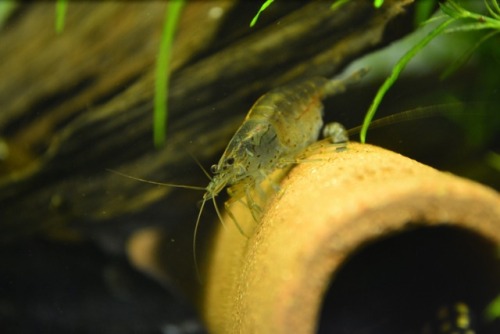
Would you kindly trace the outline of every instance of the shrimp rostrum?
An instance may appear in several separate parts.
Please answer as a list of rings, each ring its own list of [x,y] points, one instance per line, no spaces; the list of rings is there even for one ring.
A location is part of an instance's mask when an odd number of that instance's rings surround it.
[[[226,210],[232,202],[246,198],[246,203],[256,220],[261,209],[253,202],[251,192],[257,189],[264,179],[277,169],[289,166],[297,161],[297,156],[318,139],[320,131],[323,126],[323,110],[322,99],[344,91],[347,85],[357,81],[367,71],[363,69],[356,72],[343,80],[331,80],[320,77],[313,78],[270,91],[257,100],[247,115],[242,124],[233,136],[218,163],[212,166],[211,170],[214,175],[205,192],[202,207],[207,200],[213,200],[216,208],[214,197],[218,195],[222,189],[228,186],[229,199],[225,204]],[[227,214],[233,219],[242,233],[240,227],[228,209]]]

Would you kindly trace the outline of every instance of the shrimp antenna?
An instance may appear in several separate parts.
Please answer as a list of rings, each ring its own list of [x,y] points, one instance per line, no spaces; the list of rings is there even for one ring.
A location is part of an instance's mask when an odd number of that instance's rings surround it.
[[[203,166],[197,158],[188,150],[188,152],[189,154],[196,163],[207,177],[210,180],[212,180],[212,178],[210,174],[208,172]]]
[[[193,251],[193,256],[196,273],[199,282],[202,283],[201,275],[199,269],[197,254],[197,249],[196,244],[198,233],[199,228],[199,224],[201,220],[201,216],[207,199],[204,197],[198,214],[194,230],[193,237],[193,243],[192,247]],[[211,197],[217,215],[220,221],[224,228],[226,228],[224,221],[216,203],[215,198],[216,197]]]
[[[413,120],[426,118],[434,116],[441,114],[446,114],[443,110],[448,109],[452,107],[464,107],[464,103],[446,103],[442,104],[434,105],[430,106],[420,107],[396,113],[395,114],[380,118],[372,122],[369,127],[370,129],[377,128],[388,125],[392,124],[401,123],[409,120]],[[362,126],[358,126],[348,130],[348,135],[351,136],[356,134],[360,132]],[[446,111],[447,114],[450,111]]]
[[[166,186],[176,188],[180,188],[194,190],[198,190],[205,191],[207,187],[195,186],[185,185],[175,184],[165,183],[152,181],[136,177],[128,175],[118,171],[110,169],[105,169],[108,171],[121,176],[146,183],[157,185]]]
[[[201,275],[200,272],[198,264],[197,253],[196,243],[199,225],[201,218],[201,217],[206,201],[204,197],[197,217],[197,219],[195,225],[193,237],[193,246],[192,244],[193,256],[194,264],[197,278],[200,283],[202,283]]]

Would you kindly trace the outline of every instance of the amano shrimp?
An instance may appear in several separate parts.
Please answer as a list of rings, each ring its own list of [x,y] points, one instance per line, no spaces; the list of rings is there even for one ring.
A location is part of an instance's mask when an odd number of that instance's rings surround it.
[[[297,161],[297,156],[318,139],[320,131],[323,126],[323,106],[321,100],[326,97],[342,92],[346,89],[346,85],[357,81],[367,71],[363,68],[343,80],[333,80],[320,77],[313,78],[272,90],[259,98],[252,107],[241,125],[233,136],[217,164],[212,166],[211,170],[214,176],[206,189],[196,224],[197,228],[203,207],[206,201],[213,200],[215,206],[215,197],[227,186],[230,199],[224,204],[227,210],[232,202],[240,200],[246,195],[247,205],[256,219],[254,212],[259,210],[258,206],[253,202],[250,192],[258,187],[261,182],[271,173],[277,169],[286,167]],[[243,232],[229,210],[227,211],[242,233]],[[348,138],[345,132],[340,138]]]
[[[172,187],[205,191],[202,200],[195,224],[192,247],[196,272],[199,278],[196,251],[196,242],[198,229],[206,202],[211,200],[219,219],[223,224],[223,219],[214,198],[227,186],[230,199],[225,203],[226,211],[242,234],[246,235],[228,209],[232,203],[246,198],[246,205],[253,212],[261,209],[253,203],[251,191],[258,190],[259,185],[275,170],[285,168],[300,162],[306,149],[316,142],[323,124],[322,114],[323,110],[321,99],[344,91],[348,85],[357,81],[367,71],[362,69],[343,80],[331,80],[319,77],[310,79],[273,90],[259,98],[229,142],[218,163],[212,166],[211,170],[214,175],[206,187],[194,186],[157,182],[134,177],[115,171],[113,172],[126,177],[148,183]],[[447,105],[419,108],[401,112],[373,121],[369,128],[437,115],[442,108],[451,106]],[[350,135],[360,132],[360,126],[347,131],[338,123],[328,123],[323,130],[323,137],[338,147],[346,144]],[[258,212],[253,217],[259,219]]]
[[[193,238],[193,249],[195,266],[197,271],[196,248],[197,231],[206,202],[212,201],[218,217],[223,224],[222,216],[214,199],[224,188],[228,187],[229,200],[225,202],[226,211],[242,234],[246,235],[229,209],[230,204],[246,197],[246,204],[251,211],[254,219],[258,220],[261,208],[253,201],[251,192],[258,189],[259,185],[275,170],[288,167],[297,162],[297,156],[318,139],[320,131],[323,126],[323,110],[322,99],[329,96],[345,91],[347,85],[356,82],[367,72],[364,68],[342,80],[334,80],[321,77],[315,77],[272,90],[259,98],[252,107],[242,123],[229,142],[218,163],[211,167],[211,171],[214,175],[206,188],[191,186],[153,182],[141,179],[136,179],[150,183],[174,187],[201,190],[205,191],[197,217]],[[335,126],[333,131],[327,130],[328,135],[346,141],[348,137],[343,127]]]

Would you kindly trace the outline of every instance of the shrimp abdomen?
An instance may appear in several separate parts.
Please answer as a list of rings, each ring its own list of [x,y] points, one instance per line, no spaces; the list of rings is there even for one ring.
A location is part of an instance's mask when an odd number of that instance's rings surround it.
[[[323,94],[322,91],[328,80],[324,78],[318,77],[306,81],[273,90],[263,96],[256,102],[247,116],[247,120],[268,122],[275,132],[281,146],[289,151],[299,151],[313,142],[317,140],[320,130],[323,124],[322,118],[323,108],[321,100]]]

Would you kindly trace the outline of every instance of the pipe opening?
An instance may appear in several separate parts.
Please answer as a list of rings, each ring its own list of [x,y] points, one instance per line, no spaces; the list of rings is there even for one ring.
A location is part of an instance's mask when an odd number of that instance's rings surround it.
[[[347,259],[335,274],[328,291],[325,296],[318,326],[318,333],[359,334],[379,333],[390,334],[412,333],[419,334],[442,333],[431,329],[440,326],[438,312],[444,306],[451,306],[457,303],[466,303],[469,309],[475,334],[500,333],[500,323],[498,319],[492,322],[484,320],[484,309],[500,292],[500,262],[498,256],[498,245],[474,231],[449,225],[443,225],[431,227],[415,224],[415,228],[370,243],[362,247]]]

